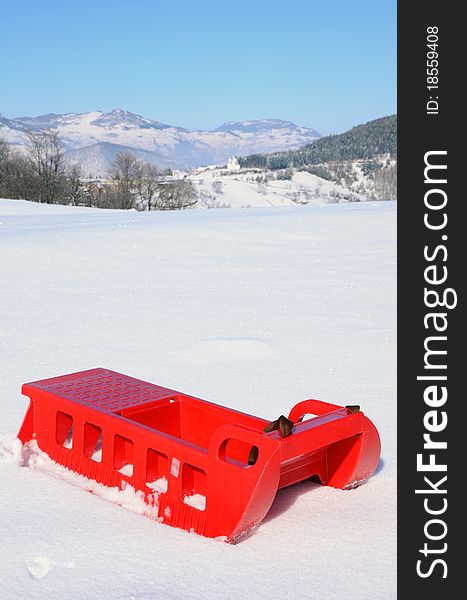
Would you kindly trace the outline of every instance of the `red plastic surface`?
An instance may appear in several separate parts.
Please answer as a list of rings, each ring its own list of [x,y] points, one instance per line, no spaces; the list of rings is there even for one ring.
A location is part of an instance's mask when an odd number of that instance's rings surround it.
[[[209,537],[225,536],[227,541],[236,542],[262,521],[274,500],[277,490],[317,475],[324,485],[342,488],[356,487],[370,477],[379,462],[380,442],[376,428],[362,412],[353,412],[343,407],[314,400],[301,401],[291,411],[288,418],[294,422],[292,434],[283,439],[279,431],[263,432],[269,421],[108,370],[99,368],[22,385],[22,393],[30,397],[30,403],[18,436],[24,444],[35,438],[39,447],[58,463],[84,476],[111,487],[130,485],[144,493],[147,503],[154,506],[158,521]],[[258,449],[256,462],[251,466],[247,460],[253,445]],[[154,481],[165,483],[166,491],[154,492]],[[303,415],[316,415],[303,421]]]

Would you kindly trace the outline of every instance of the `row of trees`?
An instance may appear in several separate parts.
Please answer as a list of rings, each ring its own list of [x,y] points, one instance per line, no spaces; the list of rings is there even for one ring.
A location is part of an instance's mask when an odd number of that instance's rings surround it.
[[[188,179],[174,179],[170,180],[160,172],[158,168],[151,164],[143,162],[129,152],[117,153],[111,174],[112,184],[105,192],[105,201],[115,208],[129,209],[135,207],[141,210],[176,210],[190,207],[196,203],[195,192],[192,181]]]
[[[27,150],[25,154],[16,151],[5,141],[0,138],[0,197],[23,199],[53,204],[81,205],[108,208],[151,210],[173,210],[186,208],[196,203],[194,185],[189,179],[170,179],[153,165],[141,161],[131,153],[123,152],[116,155],[109,179],[103,182],[90,181],[83,178],[78,166],[67,166],[62,145],[56,132],[49,131],[33,132],[27,132]]]
[[[77,174],[72,170],[67,174],[64,165],[63,151],[60,146],[57,135],[53,133],[43,133],[27,132],[27,154],[22,154],[13,150],[8,143],[0,139],[0,195],[9,198],[21,198],[49,203],[56,203],[60,200],[71,200],[69,196],[74,185],[67,186]]]

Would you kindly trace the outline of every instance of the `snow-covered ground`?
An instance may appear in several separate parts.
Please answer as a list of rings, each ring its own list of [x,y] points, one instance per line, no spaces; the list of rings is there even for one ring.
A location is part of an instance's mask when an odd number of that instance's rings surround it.
[[[368,199],[365,195],[354,192],[340,185],[304,171],[295,171],[290,179],[276,179],[277,173],[269,171],[259,172],[254,170],[230,171],[224,169],[211,167],[204,170],[199,169],[194,173],[187,176],[194,182],[199,207],[212,208],[240,208],[268,206],[293,206],[299,204],[316,204],[346,202],[360,202]]]
[[[2,350],[0,365],[0,599],[8,599],[244,599],[388,599],[396,597],[396,454],[395,203],[362,203],[161,213],[144,213],[47,206],[17,201],[0,201],[0,343]],[[100,365],[274,420],[301,399],[313,397],[341,404],[360,404],[380,430],[383,445],[381,466],[368,483],[352,491],[333,490],[308,482],[280,491],[266,519],[251,537],[235,546],[178,531],[89,493],[65,480],[59,471],[20,467],[20,450],[13,438],[28,404],[20,394],[21,383]],[[113,498],[129,507],[137,498]],[[23,461],[40,468],[40,459]]]

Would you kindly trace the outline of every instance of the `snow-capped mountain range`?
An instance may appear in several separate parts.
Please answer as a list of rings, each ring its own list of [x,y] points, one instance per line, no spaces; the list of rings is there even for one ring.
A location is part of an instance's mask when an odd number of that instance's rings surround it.
[[[120,109],[109,112],[95,111],[86,113],[50,114],[34,117],[22,117],[11,119],[0,116],[0,136],[19,149],[25,149],[25,130],[47,130],[57,131],[62,141],[69,164],[79,164],[86,175],[106,175],[116,152],[131,151],[145,160],[161,167],[182,168],[225,163],[229,156],[269,152],[297,148],[320,137],[319,133],[313,129],[298,126],[290,121],[270,119],[234,122],[230,121],[211,131],[190,130],[180,127],[169,125]]]

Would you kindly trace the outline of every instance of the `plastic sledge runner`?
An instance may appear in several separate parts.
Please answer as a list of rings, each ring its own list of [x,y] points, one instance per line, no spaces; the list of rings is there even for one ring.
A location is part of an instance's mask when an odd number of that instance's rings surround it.
[[[208,537],[224,536],[228,542],[237,542],[264,519],[278,490],[314,476],[323,484],[338,488],[353,488],[372,476],[380,457],[380,440],[375,425],[356,407],[343,407],[315,400],[305,400],[294,406],[288,416],[293,425],[290,435],[283,437],[280,429],[264,432],[270,423],[266,420],[105,369],[98,368],[22,385],[22,392],[31,400],[18,435],[23,444],[35,439],[40,449],[56,462],[77,473],[110,487],[130,485],[143,493],[147,503],[155,507],[158,521]]]

